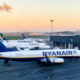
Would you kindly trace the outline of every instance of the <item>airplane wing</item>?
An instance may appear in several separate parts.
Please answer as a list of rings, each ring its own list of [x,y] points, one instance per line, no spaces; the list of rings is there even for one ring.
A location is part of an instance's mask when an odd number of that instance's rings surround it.
[[[64,59],[63,58],[53,57],[48,57],[46,54],[44,59],[43,57],[40,61],[40,62],[45,63],[64,63]]]

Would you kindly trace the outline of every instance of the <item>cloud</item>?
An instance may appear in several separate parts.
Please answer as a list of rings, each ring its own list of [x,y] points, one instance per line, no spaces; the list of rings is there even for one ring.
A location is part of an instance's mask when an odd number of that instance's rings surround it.
[[[0,11],[4,10],[3,9],[2,5],[1,7],[0,5]]]
[[[6,10],[4,11],[11,12],[9,11],[13,8],[7,4],[8,3],[3,2],[3,6],[0,5],[0,11]]]
[[[8,12],[13,8],[4,2],[3,4],[3,8]]]

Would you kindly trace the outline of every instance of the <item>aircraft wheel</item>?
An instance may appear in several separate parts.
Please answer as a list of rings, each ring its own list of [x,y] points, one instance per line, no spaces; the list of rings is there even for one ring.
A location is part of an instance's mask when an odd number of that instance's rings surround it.
[[[8,60],[5,60],[4,63],[7,64],[8,62]]]

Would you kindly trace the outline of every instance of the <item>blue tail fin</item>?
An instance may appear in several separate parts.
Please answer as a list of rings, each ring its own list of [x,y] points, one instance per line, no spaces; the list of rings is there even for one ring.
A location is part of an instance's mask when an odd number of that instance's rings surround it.
[[[16,50],[7,48],[0,40],[0,52],[5,52],[14,51],[18,51]]]
[[[26,38],[22,32],[22,36],[24,40]]]
[[[0,35],[3,40],[7,40],[1,32]]]
[[[8,47],[7,49],[1,41],[0,44],[0,52],[7,52],[8,51]]]

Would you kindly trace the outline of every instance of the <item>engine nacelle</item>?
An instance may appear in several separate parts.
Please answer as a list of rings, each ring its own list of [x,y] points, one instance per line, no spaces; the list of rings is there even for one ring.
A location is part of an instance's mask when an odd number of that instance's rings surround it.
[[[64,59],[62,58],[55,58],[54,61],[54,63],[64,63]]]
[[[51,63],[64,63],[64,59],[62,58],[55,58],[49,57],[49,61],[45,58],[41,59],[40,61],[44,63],[50,62]]]

